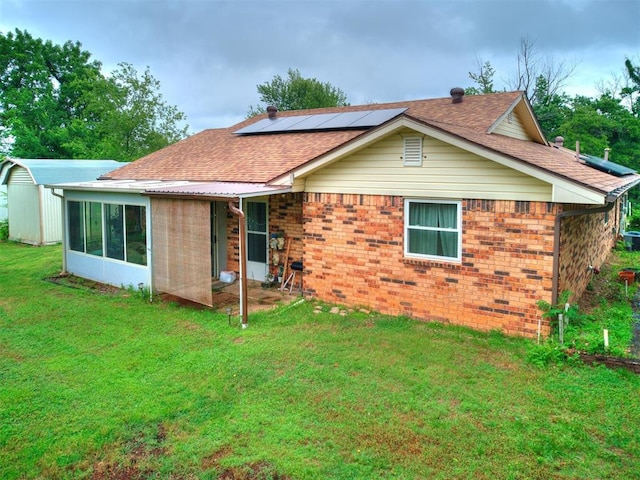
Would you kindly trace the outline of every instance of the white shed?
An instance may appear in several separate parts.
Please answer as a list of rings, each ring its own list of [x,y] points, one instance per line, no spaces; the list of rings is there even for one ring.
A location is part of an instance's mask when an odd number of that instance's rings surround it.
[[[0,185],[6,185],[7,193],[6,201],[8,210],[9,230],[9,239],[15,241],[36,245],[54,244],[62,241],[62,218],[61,199],[50,189],[45,188],[44,185],[95,180],[104,174],[121,167],[122,163],[111,160],[87,160],[15,159],[9,158],[0,163]]]
[[[7,191],[6,185],[4,185],[0,184],[0,222],[7,219],[8,218],[7,199],[6,197]]]

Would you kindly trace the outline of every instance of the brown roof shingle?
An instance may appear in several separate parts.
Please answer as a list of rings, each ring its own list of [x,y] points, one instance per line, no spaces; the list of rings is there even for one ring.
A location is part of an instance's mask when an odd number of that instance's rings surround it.
[[[266,118],[266,114],[246,120],[229,128],[207,130],[144,157],[104,176],[109,179],[160,180],[184,180],[204,182],[245,182],[266,183],[327,153],[364,134],[367,130],[312,131],[270,134],[239,135],[234,132],[261,119]],[[488,133],[492,125],[519,101],[525,101],[522,92],[507,92],[488,95],[464,97],[464,102],[453,104],[450,97],[433,99],[344,107],[327,108],[290,112],[278,112],[279,117],[299,115],[395,108],[407,108],[404,115],[424,124],[441,130],[464,140],[592,189],[607,193],[639,180],[637,175],[617,177],[596,170],[577,161],[573,153],[565,149],[558,149],[544,144]]]

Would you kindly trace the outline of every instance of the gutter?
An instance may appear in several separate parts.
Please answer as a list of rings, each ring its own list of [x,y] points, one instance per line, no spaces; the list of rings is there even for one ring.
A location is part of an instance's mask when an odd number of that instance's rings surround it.
[[[235,206],[233,201],[229,201],[228,204],[229,210],[239,217],[239,233],[240,267],[240,311],[242,318],[242,329],[247,328],[248,324],[247,299],[248,294],[247,289],[246,273],[247,267],[245,237],[246,239],[246,222],[245,213],[240,209]]]
[[[561,223],[564,218],[579,216],[596,214],[608,212],[614,207],[616,198],[606,197],[607,204],[602,207],[561,212],[555,217],[554,232],[553,268],[552,287],[552,305],[556,305],[558,300],[559,294],[558,289],[559,277],[560,239],[560,229]]]

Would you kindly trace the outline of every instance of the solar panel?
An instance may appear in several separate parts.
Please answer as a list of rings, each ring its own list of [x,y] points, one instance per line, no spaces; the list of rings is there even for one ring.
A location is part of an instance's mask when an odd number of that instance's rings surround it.
[[[632,169],[610,161],[593,156],[589,155],[580,155],[580,157],[585,163],[591,167],[599,170],[619,177],[622,176],[632,174],[637,172]]]
[[[289,133],[293,132],[350,129],[367,128],[377,126],[403,113],[407,108],[396,108],[392,109],[368,110],[359,111],[303,115],[279,117],[275,119],[263,119],[234,132],[236,134]]]

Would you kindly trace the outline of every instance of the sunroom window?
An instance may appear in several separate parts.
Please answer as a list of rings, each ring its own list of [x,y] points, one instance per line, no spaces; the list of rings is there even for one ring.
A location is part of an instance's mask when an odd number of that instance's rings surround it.
[[[75,251],[141,265],[147,265],[146,210],[145,206],[115,204],[95,202],[69,201],[67,205],[69,250]]]
[[[434,201],[405,199],[405,255],[409,257],[455,261],[459,261],[461,257],[461,204],[457,201]]]

